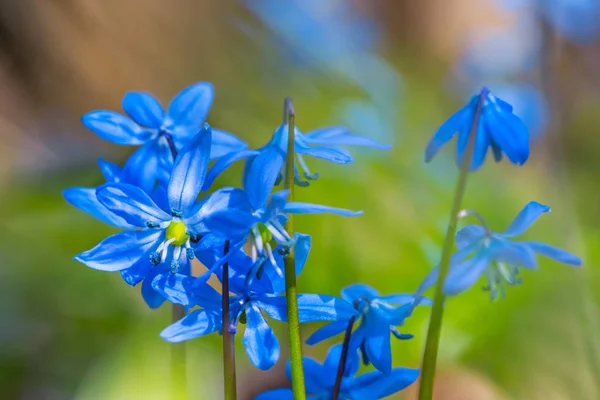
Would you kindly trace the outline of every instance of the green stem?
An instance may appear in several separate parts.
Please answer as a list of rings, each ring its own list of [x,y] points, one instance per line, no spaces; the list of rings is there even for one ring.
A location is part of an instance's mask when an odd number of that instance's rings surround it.
[[[306,400],[304,375],[302,357],[302,346],[300,334],[300,327],[298,311],[296,277],[294,250],[292,246],[284,259],[286,294],[288,327],[292,388],[295,400]],[[288,201],[293,201],[294,197],[294,174],[295,170],[294,147],[294,119],[295,115],[290,98],[285,99],[284,117],[287,116],[288,130],[288,141],[284,183],[284,189],[290,190]],[[293,217],[290,213],[284,227],[291,238],[294,234]]]
[[[183,400],[187,399],[187,387],[186,364],[186,345],[184,341],[180,343],[173,343],[170,345],[171,349],[171,369],[172,389],[171,391],[173,400]],[[185,309],[183,305],[177,304],[172,304],[172,322],[177,322],[185,316]]]
[[[222,326],[223,348],[224,387],[224,400],[235,400],[237,397],[236,372],[235,359],[235,334],[230,330],[229,289],[229,270],[228,263],[223,264],[222,281]],[[224,249],[224,256],[229,252],[230,242],[225,240]]]
[[[443,247],[442,255],[439,267],[439,271],[432,308],[422,365],[418,400],[432,400],[434,382],[444,309],[444,303],[445,297],[443,291],[444,282],[449,269],[460,210],[465,192],[469,169],[472,158],[477,129],[482,106],[488,91],[484,88],[480,95],[470,132],[467,147],[461,165],[459,179],[456,187],[452,209]]]

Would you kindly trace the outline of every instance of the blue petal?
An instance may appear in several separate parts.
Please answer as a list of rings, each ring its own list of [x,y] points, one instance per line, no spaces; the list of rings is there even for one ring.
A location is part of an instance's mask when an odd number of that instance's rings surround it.
[[[297,233],[294,236],[295,242],[294,246],[295,262],[295,269],[297,277],[301,273],[306,263],[311,247],[311,237],[308,235]],[[266,273],[268,276],[274,293],[278,294],[285,292],[285,278],[278,273],[274,268],[269,268]],[[277,249],[275,249],[274,254],[275,259],[278,266],[283,265],[283,257]]]
[[[159,223],[173,219],[158,207],[146,193],[138,187],[129,184],[111,183],[99,187],[96,192],[98,199],[104,206],[133,225],[139,227],[145,227],[148,222]]]
[[[76,207],[111,225],[122,228],[129,228],[133,227],[122,218],[105,207],[97,198],[95,188],[71,188],[63,191],[63,195],[68,203]]]
[[[342,343],[331,346],[325,358],[323,366],[323,374],[333,378],[335,377],[341,358]],[[358,352],[350,350],[348,352],[346,363],[344,370],[344,376],[347,377],[354,376],[358,370],[359,366]]]
[[[130,119],[118,113],[111,111],[100,110],[85,114],[82,118],[82,122],[86,127],[94,132],[101,138],[120,145],[139,145],[143,144],[152,137],[155,133],[142,128]]]
[[[457,131],[461,130],[468,122],[472,117],[471,107],[467,106],[452,115],[449,119],[442,124],[430,140],[425,151],[425,162],[429,162],[447,142],[451,140]]]
[[[203,186],[202,190],[205,191],[209,190],[215,179],[224,171],[235,162],[244,158],[255,156],[259,154],[259,152],[254,150],[244,150],[242,151],[235,151],[228,154],[219,159],[211,168],[207,175],[206,179]]]
[[[276,320],[285,322],[287,321],[286,298],[285,296],[261,296],[254,300],[254,304],[263,311],[271,318]]]
[[[214,159],[220,158],[224,156],[233,152],[239,152],[247,148],[248,144],[237,137],[231,133],[216,129],[212,128],[212,137],[211,152],[210,156],[211,160]]]
[[[149,255],[140,258],[134,265],[129,268],[124,269],[120,271],[120,273],[124,281],[130,285],[135,286],[145,279],[148,274],[153,266],[150,259]]]
[[[339,164],[345,164],[349,163],[353,161],[351,154],[346,150],[342,148],[332,146],[308,147],[299,145],[296,143],[295,149],[295,153],[302,154],[322,159]]]
[[[129,157],[124,166],[121,177],[120,182],[134,185],[139,187],[148,194],[154,189],[158,176],[157,172],[159,168],[159,159],[161,156],[161,146],[158,140],[151,140],[139,148]],[[170,153],[165,155],[170,157]]]
[[[107,271],[116,271],[131,267],[139,260],[157,247],[161,239],[162,231],[153,229],[146,229],[144,230],[129,230],[118,233],[107,238],[93,248],[74,257],[75,260],[79,261],[92,268]]]
[[[244,176],[244,188],[248,195],[250,202],[255,210],[263,208],[277,180],[278,175],[281,173],[284,161],[284,156],[275,146],[267,146],[261,150],[258,156],[248,159]]]
[[[358,284],[353,284],[346,287],[341,290],[341,294],[343,299],[350,303],[365,298],[370,300],[375,298],[379,296],[379,292],[375,289],[368,285],[361,283],[356,283]]]
[[[419,369],[403,368],[395,368],[391,370],[390,374],[386,375],[378,371],[373,371],[365,373],[355,378],[348,390],[353,399],[382,399],[404,389],[414,383],[419,376]]]
[[[151,283],[154,290],[161,294],[164,298],[173,303],[184,305],[186,307],[194,307],[196,304],[193,294],[193,285],[195,278],[193,277],[181,274],[174,274],[170,272],[157,275]]]
[[[272,194],[265,209],[263,221],[266,222],[278,217],[279,214],[282,213],[285,206],[291,190],[284,189],[276,192]]]
[[[301,323],[309,322],[347,320],[359,314],[351,304],[344,300],[330,295],[312,294],[298,294],[298,304],[299,318]]]
[[[171,342],[179,342],[207,335],[221,329],[222,322],[221,319],[221,314],[210,310],[201,309],[192,311],[186,316],[163,330],[159,335],[165,340]]]
[[[582,261],[579,257],[559,248],[544,243],[536,242],[523,242],[523,244],[527,245],[535,252],[550,258],[556,261],[566,264],[578,267],[582,265]]]
[[[256,396],[254,400],[294,400],[294,396],[292,390],[288,388],[282,388],[280,389],[275,389],[264,392]]]
[[[251,305],[246,311],[246,327],[242,342],[251,361],[254,366],[262,370],[268,370],[279,360],[280,350],[278,341],[274,333],[265,320],[257,306]]]
[[[521,165],[527,161],[529,154],[529,136],[526,127],[520,119],[512,113],[500,112],[492,106],[485,106],[482,111],[483,117],[485,121],[486,130],[490,133],[493,140],[496,145],[501,148],[511,162],[517,165]]]
[[[250,213],[238,210],[232,209],[213,213],[209,215],[202,221],[205,228],[210,231],[214,232],[236,241],[246,237],[251,228],[259,219]]]
[[[312,394],[318,394],[329,391],[331,390],[335,383],[335,376],[328,371],[326,367],[322,365],[314,359],[307,357],[303,357],[302,359],[305,378],[306,392]],[[288,380],[292,381],[291,374],[291,366],[289,360],[286,364],[285,372]]]
[[[537,264],[535,255],[531,248],[525,244],[521,243],[511,242],[507,240],[498,239],[494,239],[490,246],[490,250],[492,253],[492,258],[498,261],[511,265],[526,267],[526,268],[533,269],[537,268]]]
[[[121,178],[122,169],[116,164],[105,160],[99,157],[98,164],[100,169],[104,177],[107,182],[119,182]]]
[[[475,138],[475,142],[473,145],[473,151],[470,166],[470,170],[474,171],[480,168],[483,164],[486,158],[488,150],[491,144],[490,138],[488,134],[484,131],[484,122],[482,118],[479,118],[478,123],[477,134]],[[462,158],[459,158],[461,164],[462,166]]]
[[[550,207],[534,201],[531,201],[523,208],[515,218],[507,229],[501,236],[509,237],[518,236],[527,230],[540,215],[550,211]]]
[[[391,148],[391,146],[380,143],[367,137],[354,134],[353,135],[347,127],[327,127],[325,128],[316,129],[304,134],[306,141],[311,144],[334,145],[336,146],[343,145],[370,147],[383,150],[387,150]]]
[[[157,309],[164,303],[166,299],[161,294],[154,290],[152,286],[152,282],[157,275],[166,272],[168,268],[166,264],[161,264],[152,268],[144,279],[141,286],[141,293],[144,300],[148,306],[152,309]]]
[[[464,248],[472,244],[482,238],[486,234],[486,230],[481,226],[472,224],[466,226],[457,232],[455,239],[456,245],[459,250]]]
[[[200,206],[196,212],[185,218],[186,225],[192,228],[195,232],[200,233],[207,229],[214,230],[221,233],[232,232],[235,226],[250,226],[258,219],[252,216],[250,204],[246,194],[243,190],[235,188],[222,188],[201,200]],[[207,220],[212,217],[217,218],[220,216],[227,219],[227,216],[223,216],[219,213],[226,213],[228,212],[245,214],[245,218],[235,221],[229,221],[235,224],[229,227],[220,226],[223,229],[217,229],[215,224],[212,229],[206,227]]]
[[[284,211],[288,213],[299,214],[313,214],[330,213],[348,217],[362,215],[364,211],[355,211],[327,206],[315,204],[296,202],[289,202],[284,206]]]
[[[343,320],[339,321],[332,322],[316,330],[305,342],[309,345],[313,345],[337,335],[343,332],[347,329],[348,322]]]
[[[363,324],[365,331],[365,349],[369,360],[374,367],[386,374],[390,373],[392,364],[391,355],[390,332],[390,322],[380,313],[370,309],[364,317]]]
[[[479,251],[472,258],[468,259],[456,260],[452,262],[444,283],[444,293],[447,295],[456,295],[466,290],[476,283],[477,281],[486,270],[490,262],[490,254],[486,251]]]
[[[176,138],[194,134],[205,120],[213,101],[214,93],[214,89],[212,84],[208,82],[199,82],[184,89],[171,101],[168,107],[164,123],[164,127],[169,131],[175,134]]]
[[[184,213],[194,204],[204,183],[208,166],[210,152],[211,134],[210,126],[206,124],[189,144],[178,156],[169,182],[168,191],[169,203],[172,209]]]
[[[126,113],[137,123],[142,126],[159,130],[161,127],[164,116],[164,112],[162,107],[158,101],[154,97],[147,93],[141,92],[128,92],[124,97],[122,101],[122,106]]]
[[[400,305],[408,304],[409,303],[413,303],[415,300],[415,295],[413,294],[404,294],[400,293],[398,294],[394,294],[382,296],[379,297],[379,299],[391,304]],[[426,299],[424,303],[422,301],[421,304],[426,304],[428,299]]]

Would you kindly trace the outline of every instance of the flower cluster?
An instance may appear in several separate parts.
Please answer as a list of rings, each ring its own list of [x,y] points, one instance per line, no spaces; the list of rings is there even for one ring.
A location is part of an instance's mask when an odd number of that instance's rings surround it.
[[[170,342],[179,342],[215,333],[234,334],[243,329],[242,341],[252,365],[264,370],[271,368],[279,359],[281,346],[268,320],[288,321],[285,273],[285,259],[293,253],[296,274],[303,272],[311,247],[311,236],[289,231],[285,225],[291,214],[329,213],[350,217],[363,213],[323,205],[298,202],[291,198],[291,188],[275,189],[283,179],[287,165],[293,165],[294,185],[306,186],[319,176],[309,170],[305,157],[317,157],[340,165],[354,160],[343,146],[352,145],[385,149],[389,147],[340,127],[320,128],[304,134],[295,127],[291,135],[287,121],[278,126],[267,144],[255,150],[231,134],[213,129],[205,122],[213,97],[212,84],[198,83],[185,89],[174,98],[165,111],[155,98],[146,93],[132,92],[123,97],[123,108],[129,117],[112,111],[95,111],[83,116],[83,124],[102,138],[117,144],[140,146],[121,167],[108,161],[98,160],[107,182],[96,188],[72,188],[64,191],[64,196],[72,205],[122,230],[76,256],[76,260],[91,268],[106,271],[118,271],[127,283],[134,286],[141,284],[142,297],[150,308],[157,308],[166,301],[185,307],[184,317],[164,329],[159,336]],[[402,339],[411,337],[395,330],[424,298],[408,295],[381,296],[367,285],[357,284],[342,290],[342,297],[320,294],[297,294],[298,322],[328,322],[307,341],[312,344],[357,326],[345,346],[343,357],[349,360],[338,380],[332,374],[325,380],[318,375],[337,370],[342,358],[342,346],[332,348],[323,368],[306,358],[307,393],[312,396],[324,396],[338,384],[342,398],[360,399],[384,397],[407,386],[417,379],[418,369],[392,368],[390,334]],[[241,188],[213,188],[214,180],[232,164],[244,158],[245,164]],[[354,378],[359,351],[365,361],[379,370]],[[195,275],[191,267],[195,258],[208,269],[203,273]],[[214,275],[228,290],[219,291],[208,281]],[[288,138],[293,138],[294,154],[288,154]],[[274,398],[269,393],[258,398]]]

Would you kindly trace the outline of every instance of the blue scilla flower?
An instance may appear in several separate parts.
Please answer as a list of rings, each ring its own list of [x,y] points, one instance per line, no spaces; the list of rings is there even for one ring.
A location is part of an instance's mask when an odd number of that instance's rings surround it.
[[[304,134],[295,126],[294,156],[295,160],[295,183],[301,186],[308,186],[308,181],[303,181],[299,172],[301,168],[303,177],[309,180],[317,179],[319,175],[311,172],[303,156],[309,156],[322,159],[340,164],[345,164],[354,160],[349,152],[340,146],[360,146],[381,149],[389,149],[390,145],[383,145],[367,137],[353,134],[346,127],[329,127],[317,129]],[[263,192],[266,199],[271,190],[282,177],[281,173],[287,156],[288,134],[288,124],[282,124],[275,131],[269,143],[256,150],[250,150],[233,153],[217,162],[212,168],[205,184],[204,190],[207,190],[217,176],[237,160],[247,158],[244,174],[244,183],[247,187],[247,181],[256,182],[259,178],[263,184]]]
[[[181,150],[194,136],[201,127],[205,120],[213,101],[213,85],[207,82],[199,82],[186,88],[173,98],[165,112],[155,97],[143,92],[129,92],[123,97],[122,106],[129,117],[113,111],[103,110],[92,111],[82,117],[83,124],[102,138],[117,144],[141,146],[132,156],[130,160],[133,169],[146,185],[152,187],[157,179],[168,180],[168,173],[171,169],[173,161],[169,147],[171,143],[177,150]],[[213,130],[210,159],[214,159],[246,148],[246,144],[231,134],[223,131]]]
[[[250,287],[242,283],[247,280],[244,275],[249,271],[252,265],[251,261],[242,257],[230,257],[229,266],[232,277],[230,289],[231,293],[229,306],[231,325],[224,328],[235,334],[239,323],[246,324],[242,341],[252,363],[259,369],[266,370],[272,367],[279,359],[280,349],[278,340],[262,313],[277,321],[286,321],[286,297],[280,295],[284,288],[284,278],[274,275],[255,281]],[[152,286],[171,302],[183,305],[188,308],[201,307],[192,311],[186,316],[163,330],[160,337],[170,342],[179,342],[203,336],[215,332],[222,332],[222,296],[203,280],[180,274],[165,273],[156,277]],[[309,294],[299,294],[298,298],[299,318],[301,323],[319,321],[328,321],[349,318],[356,314],[355,308],[344,300],[327,295]],[[302,246],[297,249],[296,268],[301,271],[308,254],[308,247]]]
[[[189,270],[189,260],[194,257],[192,242],[199,241],[202,234],[207,232],[202,220],[211,212],[235,203],[235,197],[244,194],[241,190],[223,188],[197,203],[196,199],[204,180],[209,158],[211,142],[211,129],[206,125],[177,158],[167,189],[168,209],[161,208],[140,187],[122,183],[108,183],[98,188],[96,192],[97,199],[101,205],[93,211],[94,215],[103,216],[113,214],[125,221],[120,227],[128,229],[109,237],[92,249],[78,255],[74,258],[92,268],[107,271],[120,271],[124,279],[130,284],[135,285],[143,280],[142,293],[150,307],[157,307],[163,302],[150,287],[152,277],[168,269],[185,272]]]
[[[381,296],[377,290],[365,284],[353,284],[341,290],[343,299],[354,305],[358,312],[360,317],[357,328],[353,331],[350,344],[351,348],[360,350],[365,364],[371,364],[379,370],[387,374],[392,370],[391,350],[390,341],[392,333],[397,339],[409,339],[414,336],[400,333],[395,327],[403,324],[405,319],[409,317],[417,304],[429,304],[429,299],[417,298],[412,294],[395,294]],[[314,332],[307,340],[307,344],[312,345],[346,331],[348,324],[348,320],[339,320],[326,325]]]
[[[519,268],[537,269],[536,253],[568,265],[581,266],[582,260],[578,257],[562,249],[543,243],[531,241],[516,242],[510,239],[525,232],[534,221],[542,214],[551,211],[548,206],[532,201],[521,210],[507,229],[502,233],[491,232],[482,220],[482,225],[469,225],[457,232],[456,241],[458,250],[452,257],[449,271],[444,282],[444,291],[446,295],[456,295],[466,290],[475,284],[483,274],[487,282],[487,286],[483,289],[490,292],[491,300],[496,299],[499,294],[505,295],[505,283],[509,285],[515,285],[520,283]],[[438,268],[435,268],[422,283],[418,293],[430,287],[437,281]],[[466,211],[463,215],[474,215],[479,217],[477,213]]]
[[[414,383],[419,375],[419,369],[399,367],[393,369],[387,374],[377,371],[372,371],[356,376],[359,366],[359,361],[357,351],[349,352],[343,374],[338,398],[346,400],[375,400],[384,398],[404,389]],[[338,367],[342,353],[342,345],[338,344],[330,348],[323,365],[312,358],[304,357],[303,361],[307,397],[316,400],[330,400],[333,395]],[[257,396],[255,400],[294,400],[292,389],[282,388],[267,391]],[[291,370],[289,363],[286,369],[287,378],[291,381]]]
[[[456,154],[457,164],[461,166],[468,145],[474,119],[480,109],[470,169],[475,170],[482,167],[490,147],[497,163],[503,158],[503,153],[513,164],[520,165],[525,163],[529,156],[529,136],[526,126],[513,112],[512,106],[499,98],[491,94],[485,87],[480,94],[473,96],[468,104],[449,118],[436,132],[427,146],[425,153],[425,161],[429,162],[445,144],[451,140],[458,131]]]

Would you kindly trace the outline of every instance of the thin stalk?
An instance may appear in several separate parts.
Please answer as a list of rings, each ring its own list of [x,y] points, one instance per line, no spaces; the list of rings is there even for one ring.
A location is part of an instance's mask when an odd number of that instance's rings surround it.
[[[223,354],[224,382],[224,400],[235,400],[237,397],[236,372],[235,359],[235,334],[230,329],[229,294],[229,270],[228,263],[223,264],[222,281],[222,320]],[[225,240],[224,249],[224,256],[229,252],[230,242]]]
[[[349,321],[345,333],[340,360],[337,371],[332,400],[338,400],[342,381],[348,356],[349,344],[353,327],[355,322],[355,317],[353,316]]]
[[[466,151],[461,165],[459,177],[455,192],[454,199],[444,243],[430,319],[422,365],[418,400],[432,400],[434,382],[444,309],[444,303],[445,297],[443,291],[444,282],[449,269],[457,227],[462,201],[465,193],[467,180],[471,163],[479,119],[483,102],[488,92],[484,87],[481,93],[471,128]]]
[[[293,394],[295,400],[306,400],[304,375],[302,357],[302,346],[300,334],[300,328],[297,299],[297,291],[294,248],[291,248],[284,260],[287,312],[292,386]],[[294,197],[294,174],[295,170],[294,149],[294,119],[295,115],[290,98],[285,99],[284,113],[287,117],[288,129],[288,143],[285,170],[284,189],[289,190],[289,201],[293,201]],[[294,234],[293,218],[290,213],[284,227],[291,238]]]

